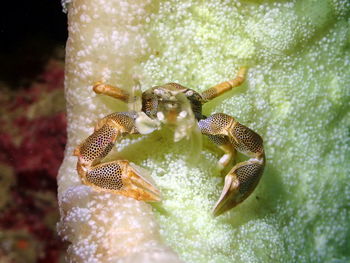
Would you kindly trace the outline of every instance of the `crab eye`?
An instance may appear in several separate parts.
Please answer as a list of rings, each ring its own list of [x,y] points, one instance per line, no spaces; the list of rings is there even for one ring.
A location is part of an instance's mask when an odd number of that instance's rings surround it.
[[[172,102],[168,102],[167,105],[168,108],[175,108],[176,107],[176,103]]]
[[[162,91],[159,89],[154,89],[154,94],[159,95],[159,96],[162,95]]]
[[[194,94],[192,90],[188,90],[186,93],[187,96],[192,96]]]

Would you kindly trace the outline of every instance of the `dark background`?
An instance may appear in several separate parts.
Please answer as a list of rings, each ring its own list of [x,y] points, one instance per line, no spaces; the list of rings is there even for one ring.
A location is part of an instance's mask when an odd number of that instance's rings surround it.
[[[1,5],[0,26],[0,81],[6,82],[14,88],[22,87],[39,74],[49,57],[54,55],[61,56],[61,54],[54,54],[57,46],[64,47],[67,37],[67,20],[66,15],[62,10],[61,2],[58,0],[29,0],[13,1],[2,1]]]
[[[58,170],[63,158],[66,141],[66,119],[63,83],[64,79],[64,64],[65,44],[67,37],[67,19],[59,0],[28,0],[12,1],[1,1],[0,30],[0,261],[12,263],[58,263],[65,262],[65,253],[67,245],[57,234],[56,224],[59,219],[57,199],[57,184],[56,179]]]

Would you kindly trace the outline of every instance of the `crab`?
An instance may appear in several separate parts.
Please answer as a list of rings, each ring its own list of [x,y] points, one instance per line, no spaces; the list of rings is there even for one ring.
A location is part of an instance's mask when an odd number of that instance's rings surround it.
[[[200,132],[206,136],[224,152],[218,163],[219,170],[223,170],[232,164],[237,151],[247,156],[248,160],[235,164],[226,175],[222,192],[212,211],[213,215],[217,216],[222,214],[244,201],[255,189],[263,173],[265,162],[263,140],[260,135],[242,124],[229,115],[222,113],[215,113],[208,117],[202,115],[202,105],[228,91],[244,83],[247,67],[241,67],[233,80],[223,82],[200,93],[176,83],[170,83],[160,86],[153,87],[145,91],[139,96],[123,90],[117,87],[100,82],[96,82],[93,86],[93,91],[98,94],[103,94],[133,105],[133,109],[127,112],[119,112],[113,113],[99,120],[96,125],[93,133],[74,149],[74,155],[78,157],[77,166],[77,171],[83,183],[99,191],[105,191],[148,202],[156,202],[161,200],[160,193],[146,170],[127,160],[118,160],[103,162],[103,160],[111,150],[116,142],[125,135],[140,134],[146,134],[158,129],[164,124],[169,124],[175,126],[175,142],[188,135],[188,130],[194,125]]]

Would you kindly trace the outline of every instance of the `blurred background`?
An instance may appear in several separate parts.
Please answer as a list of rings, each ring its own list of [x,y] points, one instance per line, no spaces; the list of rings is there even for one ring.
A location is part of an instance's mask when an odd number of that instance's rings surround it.
[[[28,1],[4,1],[1,6],[0,27],[0,161],[0,262],[64,262],[65,245],[56,234],[56,225],[59,216],[58,212],[56,175],[63,157],[66,140],[66,126],[65,105],[63,89],[64,73],[64,50],[67,37],[67,21],[59,0],[36,0]]]

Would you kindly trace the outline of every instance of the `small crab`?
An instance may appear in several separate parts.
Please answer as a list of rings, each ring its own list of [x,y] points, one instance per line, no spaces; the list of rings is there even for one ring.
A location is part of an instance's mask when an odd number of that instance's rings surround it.
[[[149,202],[160,201],[160,193],[146,171],[142,168],[126,160],[118,160],[107,162],[101,162],[112,149],[116,141],[125,135],[134,134],[146,134],[160,128],[162,124],[170,124],[177,125],[175,133],[175,142],[187,135],[188,120],[192,120],[192,124],[198,127],[201,133],[206,135],[225,153],[218,162],[219,168],[223,169],[232,163],[237,150],[251,159],[235,164],[225,177],[224,188],[213,210],[213,215],[217,216],[231,209],[246,199],[254,190],[262,176],[265,164],[265,158],[262,137],[230,116],[222,113],[215,113],[208,117],[202,115],[202,105],[237,86],[244,82],[247,69],[241,66],[236,77],[232,80],[221,83],[200,93],[176,83],[169,83],[162,86],[155,86],[143,92],[140,98],[117,87],[98,82],[93,87],[94,93],[107,95],[127,103],[133,103],[137,109],[126,112],[119,112],[113,113],[99,120],[96,125],[94,132],[75,149],[74,155],[78,157],[77,170],[83,183],[98,190],[102,190]],[[193,118],[185,118],[190,114]]]

